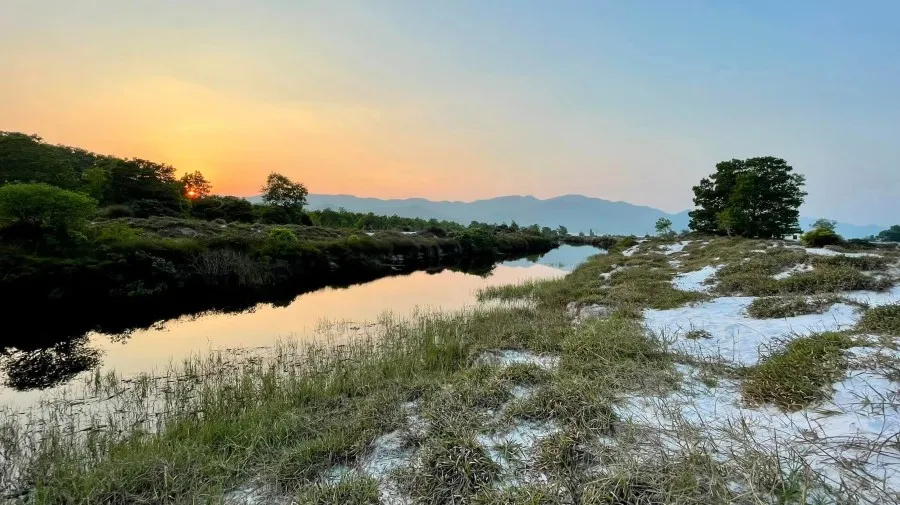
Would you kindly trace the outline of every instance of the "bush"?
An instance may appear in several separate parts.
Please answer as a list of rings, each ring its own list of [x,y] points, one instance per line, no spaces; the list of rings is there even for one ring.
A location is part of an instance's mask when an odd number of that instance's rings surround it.
[[[269,231],[269,240],[278,243],[296,243],[298,240],[295,234],[290,230],[283,228],[274,228]]]
[[[67,190],[44,183],[23,184],[17,183],[0,187],[0,225],[21,224],[28,226],[63,231],[76,230],[82,228],[86,221],[96,213],[97,201],[83,194]]]
[[[148,199],[140,199],[131,202],[130,205],[134,217],[145,218],[156,216],[180,217],[183,213],[183,209],[179,205],[179,201],[168,201]]]
[[[191,208],[191,215],[196,218],[211,221],[217,219],[223,219],[229,222],[252,222],[254,219],[253,205],[248,201],[242,198],[231,196],[210,196],[193,202]]]
[[[101,217],[112,219],[129,217],[133,217],[134,213],[130,207],[126,205],[117,204],[108,206],[100,210],[98,213]]]
[[[621,239],[616,242],[612,249],[614,251],[621,252],[637,245],[638,243],[634,237],[629,236]]]
[[[96,228],[94,232],[96,242],[104,243],[126,243],[131,242],[139,238],[140,234],[138,230],[122,222],[110,222]]]
[[[290,210],[283,207],[268,205],[254,205],[252,210],[254,215],[257,220],[265,224],[295,224],[300,220]]]
[[[801,240],[803,244],[809,247],[823,247],[827,245],[835,245],[843,243],[843,238],[834,231],[826,228],[816,228],[802,235]]]

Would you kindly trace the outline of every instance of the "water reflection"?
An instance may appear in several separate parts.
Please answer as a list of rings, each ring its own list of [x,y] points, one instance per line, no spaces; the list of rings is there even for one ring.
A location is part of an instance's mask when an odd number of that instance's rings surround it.
[[[101,351],[90,346],[87,338],[81,337],[69,341],[58,343],[48,348],[41,348],[30,350],[11,350],[0,354],[0,366],[7,376],[3,382],[7,387],[22,391],[47,388],[70,380],[80,373],[92,369],[100,363]]]
[[[436,269],[380,279],[348,287],[333,287],[256,304],[240,303],[231,308],[211,310],[160,320],[148,321],[148,314],[134,314],[140,324],[118,331],[91,331],[62,342],[36,343],[27,347],[8,342],[5,350],[0,351],[0,367],[6,376],[5,389],[0,387],[0,401],[13,399],[16,404],[35,400],[30,390],[46,388],[70,381],[80,373],[100,366],[101,355],[103,368],[130,375],[166,367],[170,362],[213,349],[270,346],[280,338],[289,337],[304,339],[316,338],[315,329],[324,321],[358,324],[374,320],[386,310],[402,316],[417,308],[454,310],[476,303],[475,292],[484,287],[560,276],[588,257],[601,251],[590,247],[563,246],[541,257],[502,263],[474,270],[470,268]]]

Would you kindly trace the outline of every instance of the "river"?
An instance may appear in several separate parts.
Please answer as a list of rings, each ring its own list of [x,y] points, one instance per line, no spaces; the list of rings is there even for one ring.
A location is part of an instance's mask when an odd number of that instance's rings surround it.
[[[590,256],[604,251],[588,246],[579,247],[564,245],[541,256],[499,263],[485,276],[446,269],[438,272],[417,271],[407,275],[388,277],[344,288],[326,288],[303,294],[280,306],[260,304],[241,312],[207,312],[158,322],[149,327],[118,334],[95,332],[73,336],[68,340],[53,346],[24,351],[8,347],[0,351],[0,403],[18,409],[37,404],[40,398],[99,369],[103,372],[113,370],[126,376],[158,370],[196,354],[218,349],[269,347],[280,339],[293,338],[301,341],[316,337],[324,322],[344,324],[352,328],[363,327],[386,312],[402,316],[417,310],[456,310],[477,304],[476,293],[479,288],[562,276]]]

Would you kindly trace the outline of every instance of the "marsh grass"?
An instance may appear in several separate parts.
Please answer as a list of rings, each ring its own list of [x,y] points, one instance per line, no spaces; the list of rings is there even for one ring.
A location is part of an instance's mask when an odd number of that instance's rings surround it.
[[[827,396],[831,385],[842,377],[847,365],[845,350],[853,345],[851,338],[839,333],[829,332],[793,339],[780,350],[763,359],[759,364],[745,370],[742,391],[745,400],[751,403],[772,403],[783,409],[790,411],[799,409]]]
[[[754,299],[747,308],[747,314],[755,318],[762,319],[785,318],[809,314],[820,314],[826,312],[831,306],[839,301],[838,297],[833,295],[825,296],[794,296],[763,297]]]

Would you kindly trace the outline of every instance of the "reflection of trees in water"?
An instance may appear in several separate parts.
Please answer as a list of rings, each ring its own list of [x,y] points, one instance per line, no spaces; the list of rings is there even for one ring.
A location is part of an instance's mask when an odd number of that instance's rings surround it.
[[[50,347],[26,351],[16,350],[7,350],[0,353],[0,367],[6,375],[5,385],[16,390],[43,389],[57,385],[72,379],[76,375],[100,364],[101,351],[90,347],[87,338],[78,338],[69,341],[58,343]]]

